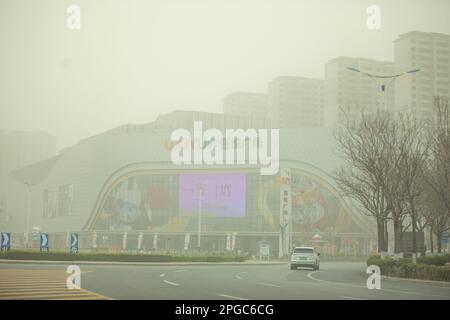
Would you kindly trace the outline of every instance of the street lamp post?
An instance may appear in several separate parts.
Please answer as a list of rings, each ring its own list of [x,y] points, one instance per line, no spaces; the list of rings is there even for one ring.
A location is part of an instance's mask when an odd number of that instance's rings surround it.
[[[402,73],[395,74],[391,75],[381,75],[373,74],[361,71],[361,70],[355,67],[347,67],[348,70],[351,71],[363,74],[364,75],[375,81],[378,80],[385,80],[385,82],[380,84],[380,88],[383,95],[383,111],[386,111],[385,98],[387,86],[391,84],[393,82],[398,78],[404,75],[417,73],[421,70],[416,68],[415,68]]]
[[[198,186],[198,202],[199,200],[198,207],[198,249],[199,253],[201,249],[201,233],[202,215],[202,209],[203,191],[203,187],[200,183]]]
[[[383,96],[383,111],[387,111],[385,103],[386,87],[392,83],[398,78],[405,75],[412,74],[416,73],[420,71],[420,69],[416,68],[408,70],[408,71],[396,74],[388,75],[380,75],[363,72],[359,69],[355,67],[347,67],[348,70],[351,71],[355,72],[360,73],[374,80],[385,80],[383,84],[382,82],[380,86]],[[413,235],[415,231],[415,226],[413,224]],[[415,261],[415,253],[414,252],[413,257],[413,261]],[[415,239],[415,236],[413,236],[413,239]],[[382,254],[383,256],[383,251]]]
[[[27,217],[26,221],[25,240],[25,244],[28,249],[29,243],[30,226],[31,214],[31,184],[27,182],[25,184],[27,187]]]

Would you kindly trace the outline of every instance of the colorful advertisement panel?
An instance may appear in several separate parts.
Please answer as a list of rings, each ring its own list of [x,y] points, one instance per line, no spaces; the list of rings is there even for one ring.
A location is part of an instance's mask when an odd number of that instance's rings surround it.
[[[213,173],[209,174],[181,174],[179,177],[179,209],[180,215],[190,216],[194,215],[198,215],[201,203],[202,215],[216,217],[244,217],[246,210],[246,178],[245,174],[228,173]]]

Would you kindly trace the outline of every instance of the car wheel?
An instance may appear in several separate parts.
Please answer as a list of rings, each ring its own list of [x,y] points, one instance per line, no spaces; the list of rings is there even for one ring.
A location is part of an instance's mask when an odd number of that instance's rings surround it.
[[[296,267],[291,265],[290,268],[292,270],[296,269]]]

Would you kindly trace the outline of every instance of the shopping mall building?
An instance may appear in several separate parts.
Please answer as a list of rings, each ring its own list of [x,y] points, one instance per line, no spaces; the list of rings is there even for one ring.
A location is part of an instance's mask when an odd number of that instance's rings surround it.
[[[322,128],[280,130],[280,156],[279,173],[275,175],[261,175],[259,165],[175,165],[171,160],[171,153],[174,143],[171,139],[171,132],[177,128],[191,129],[195,120],[202,121],[204,128],[216,128],[220,130],[227,128],[267,128],[271,125],[264,119],[198,112],[176,111],[161,116],[152,123],[140,125],[125,125],[83,140],[54,157],[23,168],[13,173],[17,183],[23,186],[23,192],[10,198],[11,208],[16,216],[6,225],[1,226],[1,231],[11,231],[18,246],[26,229],[32,240],[32,233],[43,232],[50,234],[50,247],[65,247],[69,231],[80,235],[80,249],[120,248],[130,251],[196,251],[200,242],[200,251],[215,252],[235,251],[242,253],[258,254],[260,241],[265,240],[270,245],[270,255],[284,254],[293,245],[314,245],[326,254],[366,254],[374,249],[376,237],[372,220],[364,215],[351,201],[340,194],[331,176],[339,164],[332,132]]]

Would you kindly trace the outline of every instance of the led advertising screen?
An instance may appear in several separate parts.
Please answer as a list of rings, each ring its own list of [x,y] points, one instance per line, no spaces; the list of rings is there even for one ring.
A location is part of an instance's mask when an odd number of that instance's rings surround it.
[[[223,217],[244,217],[246,206],[246,174],[224,173],[222,174],[181,174],[179,177],[179,205],[180,215],[198,215],[201,201],[202,216]],[[200,189],[202,194],[200,200]]]

